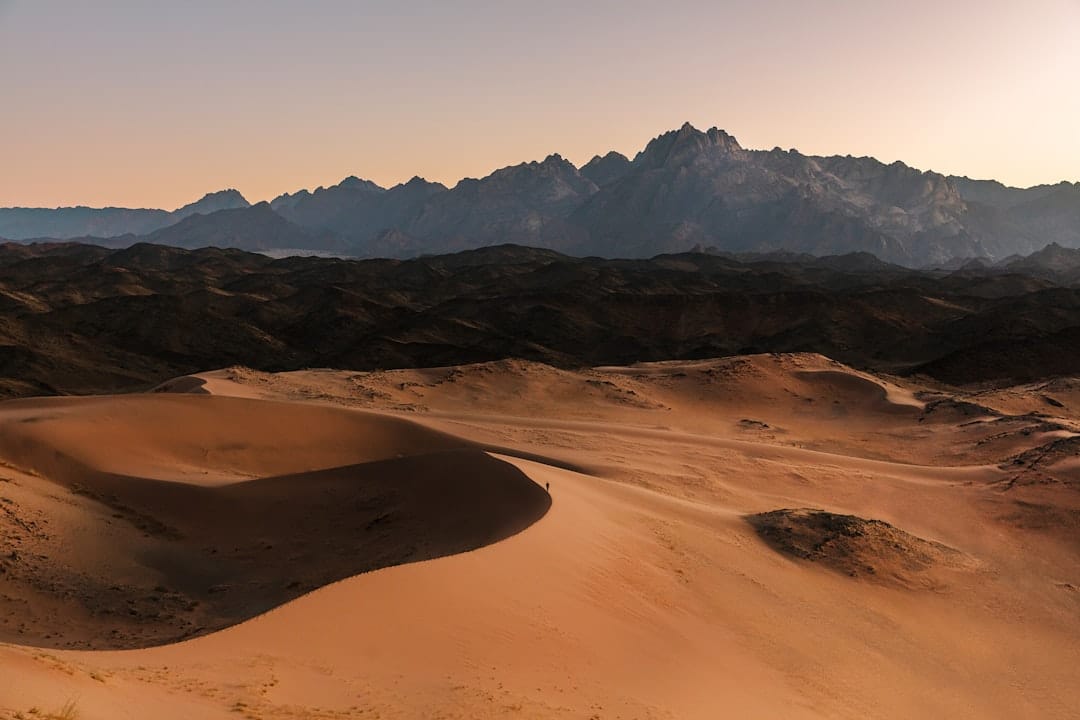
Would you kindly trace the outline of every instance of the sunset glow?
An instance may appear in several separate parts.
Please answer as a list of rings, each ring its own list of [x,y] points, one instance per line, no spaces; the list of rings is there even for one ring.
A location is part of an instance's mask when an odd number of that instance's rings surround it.
[[[653,136],[689,121],[699,127],[720,126],[752,148],[794,147],[808,154],[865,154],[940,171],[1025,185],[1080,179],[1080,93],[1075,92],[1080,69],[1080,4],[1073,0],[885,4],[824,1],[678,2],[661,7],[652,2],[526,3],[408,1],[391,3],[330,0],[308,3],[303,17],[290,2],[194,2],[168,5],[118,0],[94,3],[0,0],[0,93],[4,99],[0,206],[102,205],[176,207],[215,189],[234,186],[253,201],[355,175],[389,186],[419,174],[446,184],[556,152],[579,164],[612,148],[632,156]]]

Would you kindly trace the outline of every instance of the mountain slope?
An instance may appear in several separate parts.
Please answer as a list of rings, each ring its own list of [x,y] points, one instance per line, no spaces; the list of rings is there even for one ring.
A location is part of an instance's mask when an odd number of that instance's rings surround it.
[[[275,213],[267,202],[263,202],[251,207],[220,210],[206,214],[193,214],[176,223],[145,236],[145,242],[184,248],[218,247],[250,250],[301,249],[316,245],[323,248],[333,248],[338,242],[328,233],[317,233],[304,229]]]
[[[209,193],[197,201],[184,206],[171,213],[172,219],[178,221],[195,214],[208,214],[221,210],[240,209],[250,207],[250,203],[235,189],[228,189],[220,191]]]
[[[596,155],[586,164],[580,168],[580,173],[600,187],[610,184],[620,179],[630,169],[631,161],[626,157],[616,151],[612,151],[603,156]]]
[[[350,178],[331,188],[320,188],[312,193],[301,191],[292,195],[283,195],[271,201],[271,207],[285,218],[301,226],[314,230],[331,232],[345,239],[348,248],[357,254],[409,254],[411,247],[394,248],[382,239],[382,251],[374,251],[379,245],[381,236],[388,231],[407,227],[420,212],[429,198],[447,190],[445,186],[415,177],[409,181],[386,190],[368,181]]]
[[[867,249],[887,260],[905,260],[903,249],[898,243],[871,228],[862,218],[847,216],[815,197],[797,178],[812,176],[815,169],[799,159],[793,168],[776,169],[760,161],[761,155],[744,150],[732,136],[716,128],[703,133],[689,125],[657,137],[642,151],[622,177],[601,190],[573,214],[570,221],[589,229],[588,252],[606,256],[645,256],[661,252],[674,252],[704,245],[733,252],[783,250],[827,254]]]
[[[564,218],[586,198],[597,191],[596,185],[581,174],[575,166],[558,155],[551,155],[541,162],[524,163],[497,171],[482,179],[464,179],[448,192],[435,195],[425,204],[420,214],[402,230],[408,234],[421,240],[428,252],[443,252],[508,242],[552,248],[570,248],[584,239],[583,231],[564,222]]]

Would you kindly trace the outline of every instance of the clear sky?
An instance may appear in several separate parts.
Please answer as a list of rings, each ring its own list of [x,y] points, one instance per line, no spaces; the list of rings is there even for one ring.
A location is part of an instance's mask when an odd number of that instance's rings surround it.
[[[631,155],[657,134],[690,121],[699,127],[722,126],[749,148],[794,147],[806,153],[871,155],[924,168],[1023,185],[1080,179],[1080,0],[770,0],[722,1],[554,0],[306,0],[161,0],[0,0],[0,206],[108,205],[177,207],[211,190],[234,186],[254,201],[303,187],[333,184],[353,174],[390,186],[417,174],[449,184],[557,151],[578,164],[612,148]]]

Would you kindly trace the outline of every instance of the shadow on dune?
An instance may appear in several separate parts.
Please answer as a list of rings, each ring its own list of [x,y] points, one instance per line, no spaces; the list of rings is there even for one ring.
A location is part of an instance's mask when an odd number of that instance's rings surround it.
[[[162,644],[209,633],[243,621],[329,583],[372,570],[474,550],[516,534],[543,517],[552,503],[548,494],[520,470],[477,447],[465,446],[306,472],[212,486],[138,477],[96,470],[56,449],[29,453],[39,460],[36,470],[85,499],[78,501],[96,510],[84,521],[109,524],[113,541],[99,552],[133,561],[146,571],[136,578],[97,577],[87,568],[60,561],[21,567],[19,561],[9,562],[4,577],[29,592],[63,600],[61,612],[81,620],[58,626],[54,612],[21,612],[19,634],[0,623],[1,640],[44,647],[122,649]],[[52,532],[65,532],[65,524],[52,523]]]

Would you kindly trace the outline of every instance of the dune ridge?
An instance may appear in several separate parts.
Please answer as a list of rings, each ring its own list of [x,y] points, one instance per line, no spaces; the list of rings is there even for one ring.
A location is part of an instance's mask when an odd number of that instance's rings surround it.
[[[550,503],[544,491],[518,471],[467,442],[401,420],[352,411],[214,396],[147,395],[111,398],[17,401],[0,406],[0,455],[19,478],[20,497],[6,502],[8,513],[41,505],[58,492],[77,525],[76,538],[109,537],[86,552],[68,547],[64,537],[55,537],[47,516],[19,536],[3,566],[7,590],[0,614],[0,639],[45,647],[131,648],[163,643],[211,632],[246,619],[328,583],[377,568],[471,550],[520,531],[543,515]],[[69,605],[76,617],[65,623],[55,611]],[[47,550],[48,564],[37,559]]]

